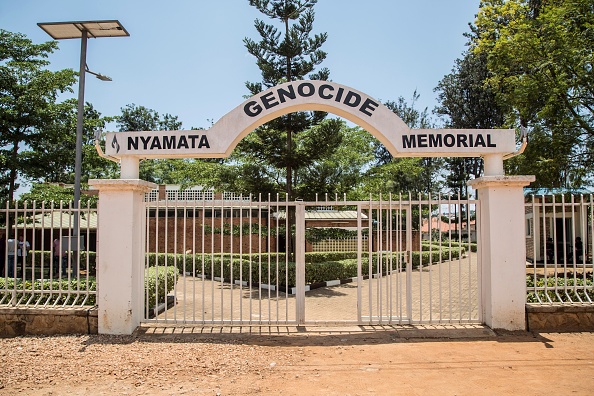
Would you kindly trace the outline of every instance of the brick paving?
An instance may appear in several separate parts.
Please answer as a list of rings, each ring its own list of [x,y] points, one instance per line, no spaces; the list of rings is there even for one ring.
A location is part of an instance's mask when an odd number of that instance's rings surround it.
[[[361,287],[361,318],[357,318],[357,298],[358,290],[356,282],[318,288],[307,292],[305,298],[305,319],[307,324],[369,323],[380,324],[429,323],[478,323],[477,258],[475,252],[462,259],[436,264],[411,271],[410,282],[406,278],[406,273],[402,272],[363,281]],[[178,303],[158,316],[158,320],[178,324],[182,323],[269,324],[295,323],[295,297],[276,290],[249,287],[217,281],[203,280],[197,277],[186,276],[180,278],[174,291]],[[407,306],[407,287],[410,283],[410,304]]]

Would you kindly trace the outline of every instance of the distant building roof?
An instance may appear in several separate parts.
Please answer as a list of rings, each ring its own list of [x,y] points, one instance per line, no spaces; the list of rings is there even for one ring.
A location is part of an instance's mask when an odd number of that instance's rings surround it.
[[[38,229],[60,229],[58,228],[67,229],[72,228],[74,223],[74,216],[67,212],[56,210],[41,214],[37,214],[31,218],[28,218],[25,223],[21,222],[17,223],[17,228]],[[81,213],[79,219],[79,224],[81,231],[81,233],[88,228],[93,230],[97,229],[97,212],[94,211],[89,213],[85,212]]]
[[[344,211],[332,210],[324,210],[320,211],[305,211],[305,220],[309,221],[322,220],[357,220],[357,211],[352,211],[348,210]],[[283,210],[277,214],[278,219],[281,220],[286,218],[286,214]],[[364,220],[368,219],[368,215],[361,213],[361,219]]]
[[[453,220],[450,222],[444,221],[437,217],[431,217],[431,230],[438,230],[441,232],[447,232],[452,231],[457,232],[459,228],[465,233],[469,222],[471,231],[476,231],[476,219],[469,220],[471,221],[464,220],[460,222]],[[429,224],[428,219],[424,219],[421,229],[421,232],[425,233],[429,233]]]
[[[528,188],[524,188],[524,196],[539,195],[553,195],[568,194],[579,195],[592,194],[592,191],[585,188]]]

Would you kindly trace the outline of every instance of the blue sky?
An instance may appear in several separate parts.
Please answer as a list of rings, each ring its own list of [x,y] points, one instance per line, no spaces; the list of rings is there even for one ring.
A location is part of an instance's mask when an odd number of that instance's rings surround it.
[[[209,126],[242,102],[247,92],[245,81],[259,81],[260,75],[253,57],[248,54],[243,44],[243,37],[257,38],[253,23],[257,17],[268,21],[244,0],[118,0],[85,1],[81,0],[1,0],[0,5],[0,28],[25,34],[36,43],[51,40],[49,36],[37,26],[38,22],[118,19],[132,36],[125,38],[89,39],[87,62],[91,70],[110,76],[113,82],[103,82],[88,74],[84,98],[104,115],[118,115],[122,107],[132,103],[179,116],[184,129]],[[330,68],[332,81],[352,87],[382,101],[396,100],[400,95],[409,100],[416,89],[420,96],[418,107],[432,109],[437,104],[433,90],[442,77],[450,72],[456,60],[465,49],[463,33],[468,32],[468,23],[473,21],[480,0],[340,0],[318,0],[314,33],[327,32],[329,37],[323,49],[329,54],[323,66]],[[63,40],[59,42],[60,50],[50,56],[50,69],[79,68],[80,40]]]

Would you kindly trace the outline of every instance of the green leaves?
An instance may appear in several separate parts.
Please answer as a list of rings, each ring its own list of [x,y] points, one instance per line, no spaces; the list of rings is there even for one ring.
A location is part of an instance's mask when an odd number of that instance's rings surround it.
[[[257,42],[249,38],[243,39],[248,52],[256,58],[256,62],[261,72],[262,83],[246,82],[246,86],[253,96],[263,90],[285,82],[303,79],[310,73],[325,59],[326,53],[320,49],[327,38],[327,34],[312,35],[314,16],[313,8],[317,0],[250,0],[249,4],[271,19],[280,21],[281,29],[257,19],[254,24],[256,30],[261,39]],[[290,199],[295,198],[293,184],[298,181],[299,172],[304,168],[313,164],[321,156],[306,155],[317,152],[319,148],[327,147],[337,139],[323,140],[324,145],[316,146],[305,155],[299,148],[314,142],[316,136],[322,137],[316,141],[321,143],[324,133],[329,129],[319,130],[312,129],[326,116],[322,113],[310,113],[300,112],[280,117],[263,126],[243,141],[236,148],[234,157],[231,161],[243,175],[253,174],[256,178],[244,184],[256,187],[252,192],[274,193],[285,190]],[[310,139],[297,140],[297,135],[308,133]],[[328,77],[327,71],[314,77]]]
[[[152,310],[162,303],[166,301],[167,295],[170,291],[174,289],[177,280],[178,272],[176,267],[172,266],[168,267],[158,266],[145,269],[144,288],[146,291],[145,302],[145,306],[148,310]],[[149,312],[150,315],[154,315],[154,312]]]
[[[37,201],[39,206],[44,200],[48,207],[53,200],[56,208],[60,206],[60,201],[64,201],[64,207],[67,207],[69,202],[74,201],[74,191],[72,187],[67,187],[63,185],[40,183],[34,183],[30,191],[21,195],[20,201],[26,201],[30,202]],[[98,197],[97,195],[87,195],[83,192],[81,195],[81,203],[80,207],[84,208],[88,204],[92,207],[97,207]],[[88,188],[89,187],[83,184],[82,189]]]
[[[167,130],[180,130],[182,127],[182,122],[178,121],[178,117],[167,113],[161,116],[155,110],[149,109],[143,106],[139,106],[134,104],[129,104],[121,109],[122,113],[120,116],[116,117],[117,125],[120,131],[144,131]]]
[[[26,170],[25,177],[39,182],[62,183],[72,184],[74,180],[74,169],[75,163],[77,102],[74,98],[61,103],[57,103],[52,106],[51,121],[34,131],[35,137],[21,153],[22,162]],[[91,178],[114,177],[119,170],[117,164],[99,157],[94,147],[94,134],[96,130],[104,128],[107,122],[111,121],[112,117],[103,117],[90,103],[86,103],[84,116],[83,133],[83,151],[82,174],[84,182]]]
[[[134,104],[129,104],[121,109],[122,114],[116,118],[117,125],[120,131],[143,131],[166,130],[180,130],[182,127],[182,122],[178,120],[178,117],[167,113],[161,116],[157,111],[141,106]],[[178,182],[177,173],[183,179],[183,171],[178,171],[179,168],[190,162],[182,160],[147,160],[141,162],[139,171],[141,179],[157,183],[166,184],[173,184]]]
[[[533,158],[540,152],[543,159],[551,164],[547,174],[534,169],[537,176],[537,184],[549,187],[576,187],[584,183],[594,170],[594,76],[592,72],[594,57],[594,11],[590,0],[536,2],[527,0],[516,0],[510,1],[493,0],[482,2],[476,21],[475,33],[471,45],[474,54],[486,57],[489,74],[484,80],[496,95],[497,102],[505,111],[507,126],[521,125],[549,136],[547,144],[536,147],[532,143],[528,145],[528,150],[534,149]],[[513,168],[531,169],[528,163],[518,165],[522,160],[516,158]],[[538,143],[545,143],[547,139],[538,138]]]
[[[0,30],[0,145],[3,149],[1,154],[0,173],[8,182],[8,188],[0,198],[0,200],[13,199],[17,177],[30,177],[33,169],[30,161],[20,153],[23,147],[35,145],[42,139],[42,130],[53,123],[59,104],[55,103],[58,93],[72,90],[71,86],[76,82],[76,74],[71,69],[53,72],[43,68],[49,64],[46,59],[57,47],[56,41],[39,44],[34,44],[22,34]]]

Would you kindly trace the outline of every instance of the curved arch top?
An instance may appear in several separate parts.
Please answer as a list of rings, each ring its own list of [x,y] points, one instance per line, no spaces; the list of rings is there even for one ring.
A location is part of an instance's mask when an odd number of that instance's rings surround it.
[[[322,81],[301,80],[282,84],[271,88],[248,99],[214,124],[210,131],[223,135],[227,131],[234,130],[226,139],[227,148],[224,154],[229,155],[242,138],[260,126],[271,120],[290,113],[301,111],[324,111],[340,116],[360,126],[375,136],[392,152],[397,152],[396,147],[392,143],[397,135],[408,133],[409,128],[398,116],[378,101],[361,92],[346,86],[332,82]]]
[[[299,80],[278,85],[251,97],[221,118],[209,130],[124,132],[109,132],[106,139],[106,155],[118,158],[133,156],[141,158],[216,158],[229,156],[241,139],[258,127],[280,116],[299,111],[324,111],[340,116],[360,126],[376,137],[395,157],[430,156],[459,156],[474,157],[495,154],[503,155],[515,151],[515,131],[511,129],[505,130],[450,130],[446,129],[426,130],[412,130],[394,113],[378,101],[366,94],[349,87],[332,82],[313,80]]]

